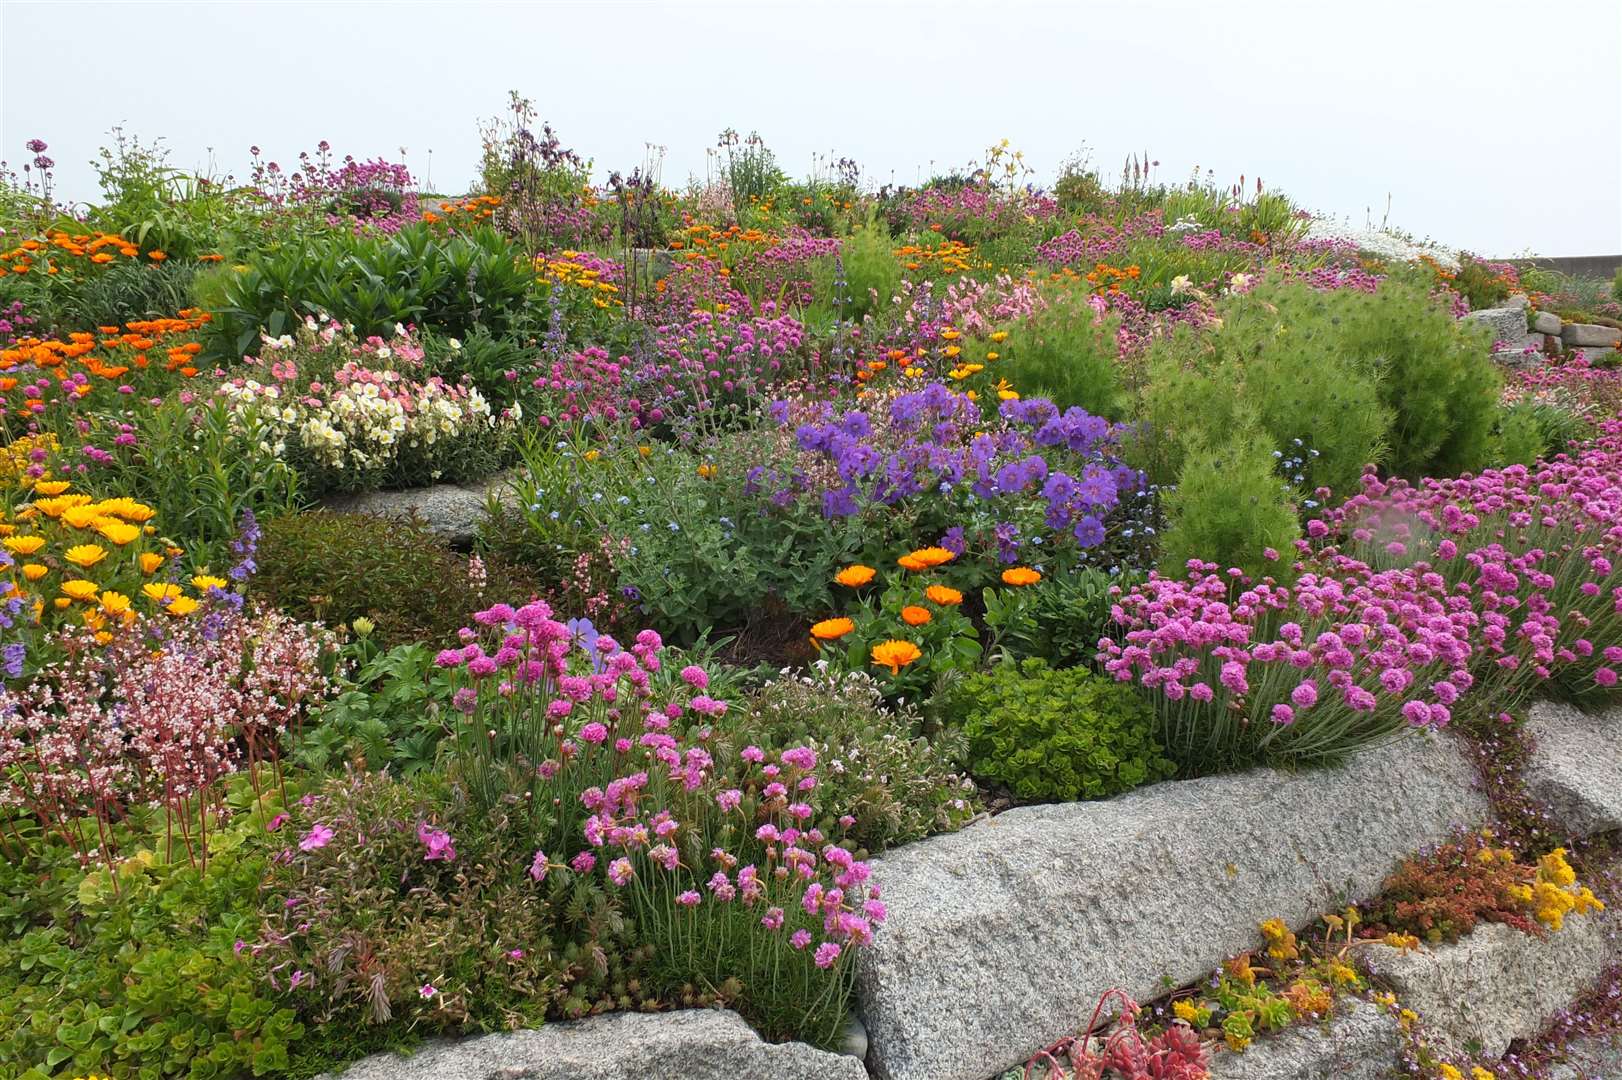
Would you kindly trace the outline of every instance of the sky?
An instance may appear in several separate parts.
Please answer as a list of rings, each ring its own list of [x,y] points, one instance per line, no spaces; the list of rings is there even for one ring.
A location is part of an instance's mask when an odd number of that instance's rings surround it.
[[[1385,225],[1485,256],[1614,254],[1622,251],[1622,4],[1615,0],[1333,0],[1146,0],[839,2],[596,0],[592,2],[123,2],[0,0],[0,157],[19,166],[29,139],[46,140],[64,197],[95,198],[93,158],[115,124],[145,140],[162,137],[173,165],[246,176],[251,145],[285,165],[326,138],[340,156],[401,158],[439,193],[461,193],[476,178],[480,121],[502,112],[511,89],[530,97],[567,146],[594,161],[598,178],[642,164],[648,143],[665,147],[663,182],[674,187],[703,172],[721,130],[758,131],[790,175],[809,175],[815,156],[855,158],[869,184],[908,183],[973,162],[1006,137],[1046,184],[1080,150],[1112,177],[1130,153],[1160,161],[1156,177],[1179,182],[1197,168],[1223,183],[1260,178],[1312,210],[1359,227]]]

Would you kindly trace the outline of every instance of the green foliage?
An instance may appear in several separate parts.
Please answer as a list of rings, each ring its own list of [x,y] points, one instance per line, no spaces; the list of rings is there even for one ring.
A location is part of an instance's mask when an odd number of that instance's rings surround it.
[[[1085,160],[1067,161],[1054,187],[1053,193],[1062,210],[1072,214],[1099,214],[1105,209],[1109,196],[1097,171],[1087,166]]]
[[[771,198],[784,183],[786,178],[777,164],[775,156],[757,132],[743,138],[732,128],[721,133],[718,144],[725,154],[725,173],[735,212],[741,215],[752,205],[764,202]]]
[[[1191,451],[1176,488],[1165,497],[1168,528],[1162,537],[1161,572],[1180,578],[1190,558],[1214,562],[1221,568],[1240,567],[1254,580],[1268,574],[1278,575],[1289,563],[1272,563],[1263,556],[1270,547],[1287,559],[1293,557],[1293,543],[1299,536],[1299,522],[1288,490],[1275,474],[1273,454],[1255,432],[1239,431],[1228,440],[1209,446],[1201,445]]]
[[[1196,444],[1219,445],[1251,421],[1273,450],[1283,453],[1299,445],[1318,451],[1302,474],[1306,491],[1324,485],[1344,494],[1355,490],[1364,465],[1379,460],[1394,416],[1382,402],[1375,382],[1346,351],[1335,328],[1351,299],[1349,291],[1319,292],[1304,285],[1270,284],[1218,304],[1221,328],[1199,330],[1183,327],[1151,344],[1148,356],[1148,384],[1144,393],[1143,414],[1160,438],[1159,460],[1147,464],[1160,482],[1175,483],[1186,453]]]
[[[62,327],[77,329],[107,325],[120,326],[129,321],[156,318],[174,318],[178,312],[192,306],[191,295],[198,264],[171,260],[160,263],[130,262],[117,263],[86,279],[79,288],[62,298],[56,313]]]
[[[388,769],[407,776],[434,766],[441,743],[450,733],[448,707],[454,687],[444,669],[433,664],[435,648],[423,643],[404,644],[385,651],[368,635],[359,635],[347,651],[357,663],[354,673],[331,700],[322,705],[315,722],[299,738],[294,752],[298,762],[319,770],[334,769],[348,762],[358,768]]]
[[[402,521],[365,515],[322,511],[266,519],[252,587],[272,605],[301,619],[347,625],[364,616],[376,626],[372,632],[384,647],[412,641],[449,642],[473,612],[496,600],[521,601],[537,591],[537,583],[526,573],[497,558],[475,564],[451,551],[419,520]]]
[[[492,229],[484,228],[442,236],[424,224],[413,224],[390,234],[339,234],[289,244],[272,252],[255,256],[225,283],[222,306],[214,312],[206,353],[217,359],[237,359],[253,348],[261,329],[276,337],[289,332],[307,316],[322,313],[353,325],[360,336],[390,335],[396,324],[415,324],[450,336],[466,335],[479,324],[498,336],[509,328],[521,310],[535,275],[516,247]]]
[[[1112,575],[1091,566],[1066,574],[1048,576],[1034,586],[999,592],[987,589],[986,622],[992,623],[993,598],[1018,607],[1009,607],[998,629],[997,641],[1014,658],[1039,658],[1061,668],[1092,663],[1100,638],[1111,634],[1112,586],[1127,590],[1144,580],[1143,574],[1132,573]]]
[[[1013,325],[1006,340],[998,346],[997,374],[1008,379],[1024,396],[1049,396],[1061,409],[1077,405],[1092,414],[1116,421],[1122,417],[1124,405],[1117,342],[1120,319],[1119,315],[1100,316],[1080,290],[1066,289],[1049,294],[1047,306]]]
[[[1497,418],[1502,376],[1491,358],[1486,333],[1461,324],[1417,286],[1387,282],[1371,295],[1344,289],[1331,295],[1347,297],[1347,309],[1333,326],[1339,349],[1365,366],[1375,380],[1382,403],[1393,415],[1387,464],[1394,473],[1408,477],[1452,475],[1481,468],[1490,452],[1491,434]]]
[[[1618,303],[1622,303],[1622,267],[1619,267],[1612,278],[1611,291],[1612,298]]]
[[[1354,491],[1364,464],[1381,463],[1403,476],[1443,475],[1480,467],[1489,455],[1501,381],[1484,340],[1459,325],[1418,286],[1387,281],[1373,295],[1350,289],[1320,291],[1299,283],[1270,282],[1219,304],[1220,329],[1181,330],[1151,345],[1143,415],[1164,437],[1160,459],[1149,464],[1158,479],[1169,482],[1177,475],[1181,452],[1197,440],[1220,441],[1253,417],[1275,451],[1288,452],[1296,441],[1317,453],[1304,469],[1304,489],[1327,486],[1343,495]]]
[[[1000,664],[989,673],[970,676],[952,689],[946,706],[949,714],[958,718],[968,742],[970,769],[976,776],[1007,785],[1020,799],[1058,801],[1104,798],[1173,775],[1176,769],[1154,737],[1154,711],[1132,688],[1081,668],[1054,670],[1035,658],[1017,664]]]
[[[265,834],[263,818],[243,813],[239,824],[212,838],[207,869],[159,860],[148,849],[120,865],[116,895],[106,871],[85,872],[64,845],[39,841],[21,859],[11,852],[0,864],[0,1073],[29,1080],[90,1075],[214,1080],[280,1074],[289,1065],[289,1049],[306,1034],[292,1009],[274,999],[251,954],[236,947],[259,938],[258,893],[266,861],[250,841]]]
[[[515,504],[526,526],[519,551],[562,562],[609,545],[618,588],[635,601],[661,631],[679,645],[697,640],[703,633],[730,633],[771,620],[773,611],[812,613],[827,610],[831,577],[863,544],[869,524],[858,518],[827,522],[812,499],[769,513],[762,513],[762,499],[747,492],[739,462],[753,460],[771,432],[740,432],[728,436],[704,457],[668,445],[638,444],[623,434],[601,444],[570,438],[554,429],[553,438],[533,441],[522,450],[527,467],[517,481]]]
[[[823,331],[837,320],[852,320],[859,323],[869,317],[880,317],[889,310],[891,300],[900,290],[903,274],[901,262],[895,254],[891,237],[882,223],[870,215],[868,221],[843,241],[838,265],[833,257],[819,258],[813,266],[814,302],[806,317],[807,325]],[[845,284],[840,288],[837,269],[842,265]]]
[[[625,947],[632,930],[597,883],[556,866],[540,885],[527,874],[536,845],[527,807],[506,805],[482,809],[459,797],[442,778],[424,773],[406,780],[375,773],[338,777],[323,786],[313,807],[289,806],[288,835],[302,836],[318,824],[333,831],[330,842],[270,866],[263,905],[272,927],[259,962],[270,969],[306,971],[310,978],[288,999],[308,1021],[339,1029],[378,1026],[395,1032],[450,1033],[493,1031],[612,1007],[633,1008],[642,1002],[631,966],[643,957]],[[443,829],[454,847],[455,859],[426,860],[422,832]]]
[[[856,819],[844,834],[859,846],[859,857],[962,826],[977,809],[974,784],[956,770],[965,748],[960,731],[943,731],[931,739],[921,735],[921,716],[910,706],[887,708],[879,685],[863,672],[839,675],[820,668],[807,676],[777,678],[734,706],[718,726],[716,742],[723,765],[736,766],[736,750],[756,744],[769,754],[797,746],[811,746],[821,760],[842,762],[842,768],[824,770],[817,788],[819,806],[828,820],[823,831],[835,836],[837,818],[846,814]]]
[[[1478,310],[1496,307],[1508,298],[1512,290],[1509,282],[1502,273],[1475,259],[1465,256],[1460,259],[1459,271],[1448,281],[1449,286],[1466,298],[1472,310]]]
[[[186,545],[197,559],[219,555],[237,533],[244,511],[251,510],[260,520],[292,512],[300,506],[298,477],[274,452],[269,431],[251,413],[234,417],[223,400],[214,397],[192,405],[172,396],[142,414],[139,441],[131,447],[115,447],[112,460],[95,479],[96,488],[135,498],[156,508],[165,533]]]
[[[1563,452],[1571,441],[1588,437],[1592,430],[1584,419],[1570,410],[1546,402],[1524,399],[1501,411],[1488,463],[1497,466],[1512,464],[1530,465],[1549,454]]]

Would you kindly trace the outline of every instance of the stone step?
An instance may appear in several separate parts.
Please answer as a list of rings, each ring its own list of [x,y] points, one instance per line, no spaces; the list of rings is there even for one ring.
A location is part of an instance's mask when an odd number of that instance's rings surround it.
[[[1269,770],[1156,785],[1101,802],[1023,808],[886,854],[873,866],[889,911],[888,922],[858,961],[858,997],[869,1038],[868,1066],[880,1080],[979,1080],[1025,1061],[1035,1051],[1075,1031],[1104,990],[1118,985],[1142,1000],[1207,975],[1228,956],[1256,945],[1259,922],[1278,916],[1294,927],[1378,892],[1385,878],[1414,850],[1441,842],[1458,827],[1478,827],[1489,817],[1473,771],[1447,737],[1420,733],[1334,769],[1296,773]]]
[[[1240,1054],[1220,1049],[1211,1058],[1209,1080],[1321,1080],[1331,1076],[1338,1080],[1388,1080],[1398,1069],[1404,1040],[1399,1023],[1388,1011],[1370,1002],[1355,999],[1345,1005],[1327,1024],[1296,1024],[1276,1034],[1261,1036]]]
[[[489,500],[493,496],[510,504],[512,494],[509,484],[511,472],[504,472],[486,480],[458,484],[448,483],[415,488],[327,496],[321,500],[322,507],[333,512],[366,514],[393,519],[419,518],[429,529],[454,547],[464,547],[472,542],[485,515]]]
[[[723,1010],[685,1010],[666,1013],[611,1013],[578,1021],[554,1023],[533,1030],[433,1043],[411,1055],[378,1054],[356,1062],[337,1076],[328,1075],[318,1080],[566,1080],[746,1080],[769,1077],[773,1080],[867,1080],[867,1073],[858,1058],[825,1052],[801,1043],[773,1044],[763,1042],[738,1014]]]
[[[1618,933],[1622,928],[1622,912],[1611,911],[1566,916],[1562,929],[1538,937],[1501,924],[1483,924],[1456,943],[1404,953],[1383,945],[1371,946],[1363,956],[1372,974],[1394,991],[1402,1004],[1418,1013],[1424,1037],[1435,1053],[1447,1061],[1482,1055],[1494,1061],[1502,1057],[1513,1039],[1536,1036],[1554,1016],[1595,985],[1607,969],[1622,959]]]
[[[1622,828],[1622,708],[1590,715],[1568,705],[1540,702],[1532,707],[1526,731],[1535,746],[1523,775],[1529,794],[1549,807],[1555,819],[1574,840]]]

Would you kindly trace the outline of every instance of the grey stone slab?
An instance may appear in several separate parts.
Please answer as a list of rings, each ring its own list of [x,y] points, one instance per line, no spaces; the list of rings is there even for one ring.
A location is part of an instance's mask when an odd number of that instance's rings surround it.
[[[1495,1060],[1504,1054],[1512,1040],[1537,1035],[1557,1011],[1564,1009],[1595,984],[1606,969],[1622,958],[1617,936],[1622,920],[1614,910],[1601,913],[1567,916],[1561,931],[1535,936],[1501,924],[1483,924],[1456,943],[1404,953],[1383,945],[1371,946],[1363,956],[1371,972],[1397,994],[1399,1002],[1418,1013],[1426,1042],[1445,1060],[1481,1055]]]
[[[1588,715],[1571,706],[1540,702],[1532,707],[1526,731],[1535,745],[1523,776],[1531,795],[1549,806],[1557,821],[1576,839],[1622,827],[1622,708]]]
[[[1518,308],[1506,307],[1485,309],[1470,312],[1462,317],[1461,322],[1485,326],[1491,332],[1494,342],[1504,342],[1516,347],[1523,346],[1529,340],[1526,313]]]
[[[1579,347],[1616,347],[1622,343],[1622,330],[1613,327],[1597,324],[1566,323],[1562,331],[1562,336],[1568,345]]]
[[[322,500],[323,507],[336,512],[368,514],[386,518],[403,519],[416,516],[432,531],[454,545],[466,544],[476,536],[491,494],[506,501],[510,497],[509,474],[503,473],[483,482],[460,484],[441,484],[417,488],[329,496]]]
[[[1227,956],[1258,944],[1258,923],[1274,916],[1301,927],[1323,912],[1373,895],[1406,855],[1487,820],[1487,803],[1474,787],[1475,773],[1445,737],[1421,733],[1330,770],[1294,773],[1267,770],[1156,785],[1108,801],[1015,809],[962,831],[908,845],[885,855],[873,868],[889,910],[888,921],[858,961],[858,993],[869,1038],[868,1065],[881,1080],[981,1080],[1075,1030],[1104,990],[1118,985],[1142,999],[1209,974]]]
[[[433,1043],[413,1055],[379,1054],[361,1060],[339,1074],[343,1080],[746,1080],[757,1077],[778,1080],[867,1080],[867,1072],[857,1058],[821,1051],[801,1043],[771,1044],[763,1042],[736,1013],[720,1010],[686,1010],[667,1013],[616,1013],[524,1031]]]
[[[1622,1033],[1614,1032],[1571,1041],[1565,1048],[1565,1061],[1549,1068],[1549,1080],[1622,1080]]]
[[[1563,326],[1562,320],[1552,312],[1540,311],[1533,316],[1531,329],[1537,333],[1548,335],[1557,335],[1561,334]]]
[[[1221,1049],[1211,1057],[1209,1080],[1321,1080],[1332,1077],[1341,1080],[1387,1080],[1400,1074],[1400,1060],[1403,1038],[1398,1020],[1386,1010],[1368,1001],[1354,1000],[1326,1024],[1296,1024],[1276,1034],[1259,1036],[1242,1054]]]

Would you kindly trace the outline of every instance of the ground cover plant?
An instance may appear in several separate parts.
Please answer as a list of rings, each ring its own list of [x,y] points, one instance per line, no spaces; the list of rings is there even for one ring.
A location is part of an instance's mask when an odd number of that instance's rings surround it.
[[[658,153],[604,178],[517,94],[482,133],[476,187],[433,194],[400,162],[338,158],[326,142],[285,168],[252,148],[247,180],[185,175],[154,145],[117,133],[94,205],[57,202],[47,144],[31,140],[26,173],[0,175],[0,780],[0,1072],[25,1078],[308,1075],[429,1036],[505,1030],[613,1011],[727,1005],[769,1037],[837,1046],[851,1012],[856,963],[890,914],[875,857],[1016,803],[1108,798],[1142,785],[1265,764],[1306,769],[1548,696],[1607,706],[1622,674],[1622,400],[1613,366],[1563,354],[1505,373],[1462,313],[1527,292],[1529,308],[1601,321],[1617,313],[1603,290],[1483,261],[1401,263],[1307,236],[1307,213],[1262,184],[1161,183],[1135,161],[1117,182],[1078,162],[1045,187],[1006,141],[927,183],[873,189],[848,159],[791,178],[762,135],[719,134],[710,178],[665,185]],[[1362,985],[1349,950],[1369,937],[1450,939],[1489,919],[1537,931],[1597,905],[1543,831],[1536,851],[1466,839],[1405,866],[1354,938],[1351,915],[1333,916],[1310,949],[1270,922],[1263,952],[1148,1018],[1126,1001],[1104,1043],[1054,1047],[1031,1075],[1200,1076],[1210,1049],[1324,1013],[1335,990]],[[501,477],[498,495],[454,551],[428,521],[331,512],[325,501]]]

